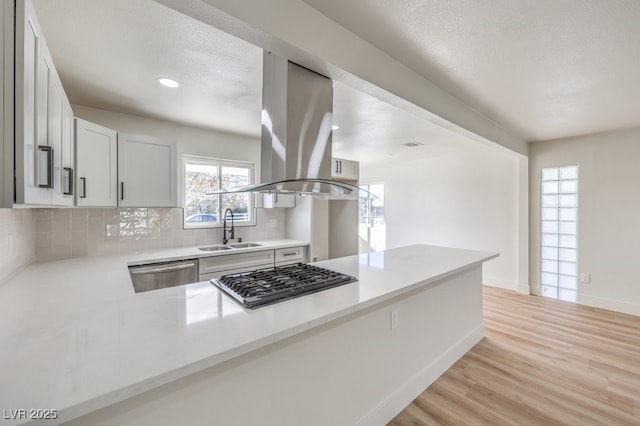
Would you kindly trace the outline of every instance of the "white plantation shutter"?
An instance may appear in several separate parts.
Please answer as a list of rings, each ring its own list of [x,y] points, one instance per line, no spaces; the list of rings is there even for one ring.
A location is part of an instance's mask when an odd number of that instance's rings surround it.
[[[541,229],[541,296],[576,302],[577,298],[577,237],[578,195],[578,166],[568,166],[542,169]]]

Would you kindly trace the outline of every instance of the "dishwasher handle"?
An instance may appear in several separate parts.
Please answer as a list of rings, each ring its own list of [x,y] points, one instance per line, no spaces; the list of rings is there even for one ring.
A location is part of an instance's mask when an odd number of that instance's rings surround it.
[[[146,267],[130,268],[130,274],[137,275],[154,273],[171,272],[178,271],[195,267],[197,265],[193,262],[187,263],[182,264],[163,267]]]

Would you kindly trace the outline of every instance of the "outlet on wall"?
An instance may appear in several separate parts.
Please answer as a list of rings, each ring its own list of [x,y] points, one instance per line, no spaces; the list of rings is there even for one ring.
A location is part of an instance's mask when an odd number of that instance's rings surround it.
[[[7,249],[9,254],[11,254],[13,252],[15,243],[13,233],[9,233],[8,236],[8,242]]]
[[[580,282],[583,283],[590,283],[590,273],[580,273]]]
[[[105,233],[107,237],[112,237],[116,236],[117,229],[115,224],[106,224],[105,227]]]
[[[278,223],[277,219],[270,219],[268,222],[268,227],[271,228],[277,228],[278,224]]]

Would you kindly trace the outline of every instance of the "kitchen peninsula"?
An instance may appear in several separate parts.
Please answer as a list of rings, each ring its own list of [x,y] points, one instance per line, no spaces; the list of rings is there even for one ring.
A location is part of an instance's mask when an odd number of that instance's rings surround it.
[[[78,258],[31,265],[0,288],[0,366],[0,400],[4,409],[56,409],[58,418],[47,423],[135,425],[160,424],[384,424],[483,337],[481,275],[482,263],[498,256],[494,253],[419,245],[319,262],[315,265],[358,277],[356,282],[251,311],[245,309],[207,282],[135,294],[126,265],[132,259],[119,256]],[[19,424],[25,420],[4,419],[5,424]]]

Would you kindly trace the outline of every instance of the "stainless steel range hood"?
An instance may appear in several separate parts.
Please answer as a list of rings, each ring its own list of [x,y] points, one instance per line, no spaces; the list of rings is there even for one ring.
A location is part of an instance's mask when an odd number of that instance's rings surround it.
[[[348,195],[357,196],[359,187],[331,179],[333,104],[333,87],[330,79],[266,51],[263,55],[263,96],[260,183],[243,187],[225,188],[220,193],[239,192],[287,193],[296,193],[331,196],[336,195],[344,196]]]

